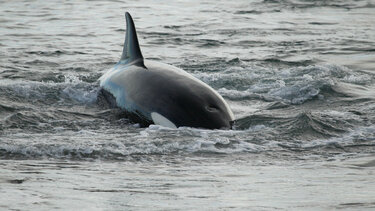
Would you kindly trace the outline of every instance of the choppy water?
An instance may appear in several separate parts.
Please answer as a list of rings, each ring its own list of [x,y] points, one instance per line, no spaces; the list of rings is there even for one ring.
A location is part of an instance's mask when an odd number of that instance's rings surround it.
[[[90,208],[106,210],[147,210],[226,209],[267,210],[279,209],[292,210],[353,209],[370,210],[375,208],[375,62],[375,2],[370,0],[350,1],[312,1],[294,0],[281,2],[265,0],[261,1],[179,1],[164,3],[148,1],[0,1],[0,209],[85,209]],[[124,11],[129,11],[134,18],[143,54],[146,58],[157,60],[180,67],[212,86],[226,99],[238,120],[234,130],[207,130],[188,128],[170,129],[152,125],[145,129],[119,117],[117,110],[104,110],[97,105],[98,78],[118,61],[122,50],[125,28]]]

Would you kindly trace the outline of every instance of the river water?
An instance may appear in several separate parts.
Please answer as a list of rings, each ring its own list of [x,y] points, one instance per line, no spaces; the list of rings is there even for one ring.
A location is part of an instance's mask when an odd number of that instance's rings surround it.
[[[176,1],[170,2],[142,1],[22,1],[0,1],[0,210],[79,210],[83,209],[104,210],[329,210],[371,210],[375,209],[375,9],[375,2],[371,0],[313,1],[302,0],[274,1]],[[209,130],[188,128],[170,129],[154,125],[144,128],[119,117],[117,109],[105,110],[97,105],[98,78],[118,61],[122,51],[125,30],[124,11],[132,13],[144,57],[180,67],[215,88],[231,106],[237,120],[234,130]]]

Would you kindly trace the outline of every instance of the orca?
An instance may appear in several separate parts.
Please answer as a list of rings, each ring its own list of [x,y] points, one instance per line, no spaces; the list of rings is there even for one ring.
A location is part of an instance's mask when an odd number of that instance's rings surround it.
[[[172,128],[176,128],[185,126],[189,127],[211,129],[227,129],[231,128],[234,122],[234,116],[230,108],[223,98],[213,88],[181,69],[170,65],[150,60],[144,59],[140,48],[134,23],[130,14],[126,11],[125,15],[126,21],[126,32],[123,50],[121,58],[118,63],[99,78],[101,90],[100,92],[104,98],[106,102],[112,106],[117,107],[132,121],[140,124],[140,126],[145,127],[154,124]]]

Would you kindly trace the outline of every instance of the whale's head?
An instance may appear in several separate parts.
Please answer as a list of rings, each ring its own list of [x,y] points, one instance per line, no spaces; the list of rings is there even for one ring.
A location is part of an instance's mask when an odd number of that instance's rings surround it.
[[[200,128],[215,129],[231,129],[233,125],[234,121],[233,115],[230,109],[225,105],[227,103],[221,102],[220,98],[213,101],[203,102],[197,102],[194,104],[190,104],[190,111],[194,112],[186,112],[192,115],[191,117],[195,117],[197,118],[192,118],[189,126],[194,127]],[[190,117],[186,117],[184,122],[188,122],[185,120]]]
[[[184,123],[192,127],[212,129],[225,129],[232,128],[234,121],[233,114],[228,105],[220,95],[215,91],[211,87],[205,86],[203,90],[201,86],[199,90],[195,90],[194,97],[188,96],[181,96],[182,100],[181,101],[186,105],[182,107],[185,109],[182,113],[186,115],[184,118]]]
[[[213,129],[231,128],[234,120],[234,116],[226,101],[211,87],[191,75],[180,69],[169,65],[146,61],[146,65],[148,68],[148,72],[155,72],[155,74],[142,74],[142,80],[147,82],[147,87],[144,91],[148,93],[153,93],[153,97],[147,96],[147,104],[152,104],[151,112],[156,111],[159,115],[163,116],[162,120],[167,120],[177,127],[185,126],[189,127]],[[166,121],[159,121],[152,116],[154,123],[167,126],[172,124],[164,124]],[[136,98],[141,97],[138,91]]]
[[[168,111],[160,112],[161,113],[153,112],[150,114],[154,123],[160,125],[173,128],[180,127],[192,127],[196,128],[217,129],[231,129],[233,125],[234,121],[233,115],[230,109],[225,105],[226,103],[221,101],[221,99],[209,100],[196,100],[200,98],[191,98],[191,96],[180,96],[179,99],[175,105],[168,105]]]

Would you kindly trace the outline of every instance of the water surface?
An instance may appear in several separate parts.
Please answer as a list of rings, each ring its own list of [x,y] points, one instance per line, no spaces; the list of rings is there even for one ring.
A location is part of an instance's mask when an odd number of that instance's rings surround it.
[[[166,4],[150,1],[1,1],[0,6],[0,181],[0,209],[38,210],[94,208],[100,210],[195,210],[203,207],[209,210],[237,209],[242,210],[320,210],[325,209],[370,210],[375,208],[374,164],[375,158],[375,30],[375,1],[313,1],[295,0],[282,2],[265,0],[261,1],[177,1]],[[237,122],[234,130],[209,130],[188,128],[170,129],[153,125],[145,129],[118,116],[119,110],[101,108],[97,102],[98,78],[120,59],[125,31],[124,11],[130,12],[134,19],[144,57],[180,67],[210,85],[224,97],[234,112]]]

